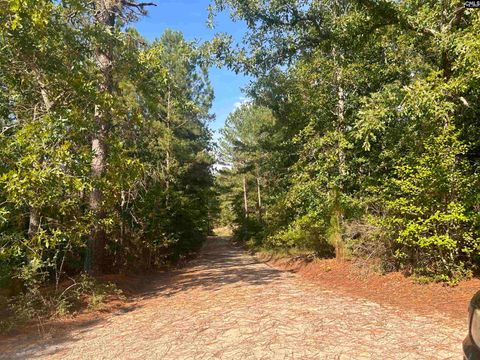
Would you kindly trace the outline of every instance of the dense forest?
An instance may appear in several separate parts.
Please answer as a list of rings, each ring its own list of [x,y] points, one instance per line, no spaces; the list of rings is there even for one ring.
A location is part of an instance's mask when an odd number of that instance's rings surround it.
[[[475,9],[466,9],[463,1],[371,0],[276,0],[266,1],[244,0],[217,0],[211,14],[230,8],[234,20],[246,22],[249,30],[242,44],[236,44],[228,37],[224,39],[231,44],[223,56],[233,69],[251,75],[254,79],[246,91],[250,99],[230,115],[222,132],[219,151],[224,167],[217,177],[221,202],[221,224],[234,223],[237,236],[256,248],[309,251],[327,257],[368,259],[383,271],[400,270],[426,280],[454,282],[475,272],[480,264],[480,86],[480,12]]]
[[[382,271],[402,271],[422,279],[454,283],[477,272],[480,265],[480,22],[480,13],[457,0],[212,0],[209,12],[212,26],[218,13],[229,13],[232,20],[246,24],[248,31],[240,44],[229,34],[219,34],[209,43],[188,42],[180,32],[169,30],[153,42],[142,37],[132,24],[158,3],[129,0],[6,0],[0,8],[0,313],[5,309],[26,319],[67,311],[76,299],[95,287],[93,278],[106,274],[150,270],[179,261],[198,250],[215,224],[233,226],[235,237],[255,249],[309,252],[321,257],[367,260]],[[212,65],[222,65],[253,79],[245,91],[248,99],[228,116],[218,144],[213,143],[209,124],[214,93],[207,74]]]
[[[82,272],[93,276],[115,272],[148,270],[178,260],[199,248],[211,227],[209,219],[213,186],[211,133],[208,128],[213,92],[208,76],[209,61],[204,46],[186,41],[180,32],[166,31],[162,37],[152,42],[145,40],[128,24],[144,14],[148,5],[131,1],[9,0],[0,9],[0,295],[17,305],[26,317],[36,317],[34,308],[68,308],[68,297],[90,286],[90,280],[75,278]],[[43,289],[45,285],[54,286],[53,296],[46,296]]]

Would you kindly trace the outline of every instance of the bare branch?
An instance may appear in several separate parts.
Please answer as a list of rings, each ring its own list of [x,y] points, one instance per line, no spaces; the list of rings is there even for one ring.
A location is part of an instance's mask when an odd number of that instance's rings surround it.
[[[142,10],[144,10],[145,7],[150,6],[157,6],[157,4],[153,2],[144,2],[138,3],[134,1],[124,0],[122,0],[122,5],[132,7],[138,8]]]
[[[17,123],[12,125],[4,127],[3,127],[1,131],[0,130],[0,135],[2,135],[8,131],[9,130],[18,126],[20,125]]]

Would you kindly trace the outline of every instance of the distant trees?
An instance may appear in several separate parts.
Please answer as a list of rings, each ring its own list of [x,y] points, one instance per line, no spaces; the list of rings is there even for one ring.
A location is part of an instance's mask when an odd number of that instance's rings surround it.
[[[151,44],[126,24],[145,12],[144,3],[99,0],[94,2],[72,1],[25,1],[9,0],[0,9],[0,184],[0,289],[20,278],[26,288],[53,279],[58,283],[65,274],[74,275],[84,269],[93,274],[152,267],[198,248],[211,227],[209,219],[213,179],[210,169],[214,159],[211,155],[211,136],[207,126],[213,94],[208,78],[208,62],[204,49],[184,40],[181,33],[169,31]]]
[[[263,145],[268,142],[269,131],[274,125],[274,117],[269,109],[255,106],[249,103],[244,103],[227,117],[225,127],[221,130],[222,138],[219,144],[220,156],[221,161],[231,169],[219,172],[219,179],[223,177],[223,180],[219,180],[227,189],[236,183],[242,189],[242,215],[238,214],[237,221],[242,222],[249,219],[259,224],[263,223],[263,188],[268,186],[268,169],[263,166],[266,162],[265,154],[261,150]],[[227,202],[227,206],[239,206],[239,199],[235,199],[235,194],[234,198]]]
[[[480,25],[479,13],[465,9],[462,1],[433,2],[340,0],[310,1],[225,1],[216,1],[217,10],[230,6],[234,18],[245,20],[249,28],[244,47],[233,47],[225,57],[232,66],[255,76],[257,81],[247,90],[253,101],[249,108],[265,107],[271,110],[275,125],[269,129],[270,143],[261,145],[257,150],[258,158],[266,159],[272,185],[263,190],[264,225],[252,235],[260,245],[286,248],[297,247],[312,249],[328,255],[335,251],[337,257],[352,256],[380,257],[387,269],[398,268],[423,276],[448,281],[467,275],[478,267],[480,244],[478,159],[468,155],[476,153],[480,147],[478,119],[479,41],[474,35]],[[239,173],[244,168],[235,163],[230,174]],[[232,148],[234,153],[243,154],[240,145]],[[233,144],[227,130],[223,140]]]

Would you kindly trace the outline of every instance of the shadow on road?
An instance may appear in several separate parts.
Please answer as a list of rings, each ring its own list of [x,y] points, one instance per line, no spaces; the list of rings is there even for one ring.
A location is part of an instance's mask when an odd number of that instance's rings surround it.
[[[243,251],[233,246],[228,237],[209,237],[197,258],[192,261],[182,269],[149,275],[142,277],[141,282],[145,285],[139,285],[138,292],[134,297],[133,302],[109,311],[111,316],[121,316],[135,311],[144,306],[140,301],[152,298],[163,297],[169,297],[181,292],[188,291],[200,288],[211,291],[215,291],[227,285],[241,287],[246,285],[257,286],[268,284],[280,277],[282,271],[269,268],[254,266],[260,262],[249,256],[245,256]],[[93,327],[102,326],[107,322],[109,316],[85,319],[75,318],[70,321],[63,321],[49,325],[46,336],[38,336],[42,331],[21,334],[11,337],[0,339],[0,359],[17,359],[34,358],[57,355],[69,344],[81,340],[82,334],[90,331]]]
[[[164,274],[156,279],[153,288],[143,294],[144,299],[159,296],[172,296],[180,292],[192,290],[199,288],[211,291],[215,291],[227,285],[233,285],[240,287],[247,285],[255,286],[259,286],[267,284],[281,277],[282,271],[271,268],[267,268],[254,266],[261,262],[249,256],[245,256],[243,251],[235,247],[230,243],[230,239],[226,237],[209,237],[197,259],[193,260],[186,269]]]

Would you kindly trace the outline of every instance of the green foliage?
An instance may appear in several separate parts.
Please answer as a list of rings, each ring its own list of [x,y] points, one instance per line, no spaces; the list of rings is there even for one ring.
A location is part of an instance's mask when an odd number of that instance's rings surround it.
[[[261,228],[255,230],[255,245],[259,247],[298,248],[330,254],[333,245],[337,257],[357,256],[380,261],[383,270],[403,270],[418,277],[453,283],[478,270],[480,238],[479,215],[480,205],[479,178],[480,162],[479,91],[480,41],[474,35],[480,27],[480,14],[454,1],[420,3],[408,0],[395,2],[349,1],[254,1],[223,0],[214,2],[211,14],[230,8],[233,20],[245,20],[249,30],[242,43],[218,50],[228,65],[254,76],[255,80],[247,91],[252,103],[241,112],[252,112],[251,108],[269,109],[274,119],[266,128],[268,135],[263,141],[258,132],[262,122],[258,116],[254,127],[246,114],[232,113],[237,123],[228,122],[222,136],[232,159],[228,173],[230,186],[222,189],[223,207],[233,210],[238,227],[243,225],[241,178],[246,178],[249,204],[254,197],[252,179],[258,176],[247,164],[253,158],[258,160],[261,177],[268,179],[262,193],[263,212]],[[249,139],[253,139],[254,157],[246,149],[251,148]],[[226,182],[223,174],[217,178],[220,185]]]
[[[70,294],[80,297],[89,292],[94,303],[102,300],[103,295],[95,295],[94,286],[86,277],[59,297],[58,292],[64,278],[77,276],[91,267],[90,240],[96,233],[103,233],[105,242],[101,261],[96,264],[104,272],[148,270],[183,257],[199,248],[212,227],[210,219],[213,206],[212,143],[208,125],[213,93],[208,77],[209,56],[207,47],[184,39],[182,33],[169,31],[150,44],[127,24],[139,15],[127,4],[115,14],[121,21],[110,24],[102,22],[94,2],[45,0],[39,1],[9,0],[0,10],[0,195],[0,290],[13,298],[12,309],[21,318],[30,319],[68,310],[71,306]],[[102,140],[105,151],[101,172],[93,171],[99,157],[91,142]],[[110,58],[112,66],[100,62],[99,52]],[[50,297],[43,291],[50,286],[55,286],[55,294]],[[99,204],[92,205],[99,193]]]
[[[269,248],[290,249],[294,249],[306,251],[313,250],[320,257],[334,257],[335,253],[334,244],[332,244],[326,235],[325,229],[327,226],[319,219],[312,217],[312,214],[308,214],[300,218],[289,224],[287,229],[282,230],[270,236],[264,241],[263,245]]]
[[[113,296],[123,299],[122,291],[113,284],[100,282],[84,274],[80,276],[69,285],[54,291],[47,288],[42,288],[39,281],[32,282],[32,276],[39,274],[33,266],[28,269],[24,269],[22,276],[26,278],[29,282],[24,292],[10,299],[8,305],[11,315],[0,322],[0,332],[8,332],[14,327],[32,321],[38,321],[40,326],[45,321],[51,318],[59,317],[83,308],[88,308],[92,309],[97,308],[102,305],[109,296]]]

